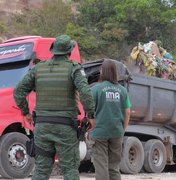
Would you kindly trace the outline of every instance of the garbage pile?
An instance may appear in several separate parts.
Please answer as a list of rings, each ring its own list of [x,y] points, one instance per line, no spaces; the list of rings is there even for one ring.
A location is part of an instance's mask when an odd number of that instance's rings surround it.
[[[130,55],[142,72],[148,75],[172,80],[176,80],[176,63],[170,53],[162,47],[162,43],[161,42],[156,40],[157,41],[151,41],[148,43],[144,44],[140,43],[132,49],[132,51]]]

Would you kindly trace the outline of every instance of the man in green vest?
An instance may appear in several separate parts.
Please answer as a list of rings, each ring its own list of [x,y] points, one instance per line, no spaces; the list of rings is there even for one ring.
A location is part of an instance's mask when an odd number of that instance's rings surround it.
[[[31,91],[35,90],[36,94],[36,105],[35,109],[36,115],[36,121],[34,134],[34,138],[36,146],[42,148],[42,153],[38,151],[35,157],[35,169],[31,180],[49,180],[53,165],[55,152],[57,155],[59,160],[59,164],[65,180],[79,180],[79,174],[78,170],[79,164],[79,143],[76,131],[72,126],[71,119],[78,116],[77,98],[77,92],[79,92],[80,98],[89,121],[92,127],[94,126],[94,104],[90,89],[86,80],[85,73],[81,70],[81,66],[77,62],[69,60],[69,57],[76,43],[75,41],[71,40],[69,36],[65,35],[61,35],[55,39],[51,46],[50,50],[54,56],[49,60],[38,63],[18,84],[14,91],[14,98],[17,105],[21,110],[26,121],[32,122],[32,116],[30,113],[26,97]]]

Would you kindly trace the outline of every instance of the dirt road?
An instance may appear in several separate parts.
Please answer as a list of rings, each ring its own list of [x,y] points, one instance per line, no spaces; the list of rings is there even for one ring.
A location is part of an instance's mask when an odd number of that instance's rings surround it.
[[[176,180],[176,173],[168,173],[152,174],[146,174],[140,173],[142,174],[134,175],[122,175],[122,180]],[[95,174],[83,173],[85,174],[80,174],[80,180],[95,180],[94,175]],[[52,180],[63,180],[63,177],[61,176],[53,176],[49,179]],[[29,178],[25,178],[24,180],[30,180],[31,178],[30,176]],[[6,179],[0,178],[0,180],[4,180]],[[20,180],[18,179],[13,179],[16,180]]]
[[[152,174],[148,174],[150,173],[146,174],[132,175],[122,175],[122,180],[176,180],[176,173],[168,173]]]

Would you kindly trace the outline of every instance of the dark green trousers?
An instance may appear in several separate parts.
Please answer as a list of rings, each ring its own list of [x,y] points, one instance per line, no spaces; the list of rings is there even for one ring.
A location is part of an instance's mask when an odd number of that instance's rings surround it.
[[[64,180],[79,180],[79,172],[78,170],[80,161],[79,150],[79,142],[76,135],[76,131],[71,127],[67,125],[56,124],[42,123],[38,123],[35,127],[34,133],[34,137],[36,145],[46,151],[50,151],[51,152],[56,151],[57,157],[58,155],[59,165],[64,176]],[[48,180],[52,171],[53,166],[54,162],[54,158],[46,157],[41,155],[37,155],[35,161],[35,168],[34,173],[32,177],[32,180]]]
[[[96,180],[121,180],[121,175],[119,169],[119,165],[121,160],[122,144],[122,138],[114,138],[106,140],[101,139],[97,139],[91,140],[90,144],[91,146],[91,156],[95,169],[95,174]]]

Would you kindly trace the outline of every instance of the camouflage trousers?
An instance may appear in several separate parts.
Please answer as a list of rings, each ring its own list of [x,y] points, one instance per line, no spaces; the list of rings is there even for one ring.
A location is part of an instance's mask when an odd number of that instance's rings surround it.
[[[42,149],[46,151],[52,152],[56,151],[57,157],[58,155],[59,165],[64,176],[64,180],[79,180],[79,172],[78,170],[80,161],[79,157],[79,142],[76,135],[76,131],[71,127],[67,125],[56,124],[42,123],[38,123],[35,127],[34,134],[35,144]],[[32,177],[32,180],[48,180],[51,174],[54,162],[54,158],[52,158],[40,155],[35,156],[35,168],[34,173]]]
[[[95,174],[96,180],[121,180],[121,176],[119,168],[120,163],[121,159],[122,147],[122,138],[112,138],[107,140],[99,139],[92,140],[90,141],[91,151],[91,159],[93,162],[95,169]]]

